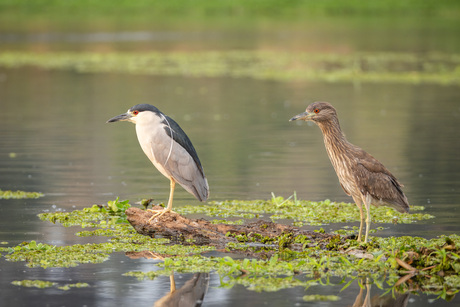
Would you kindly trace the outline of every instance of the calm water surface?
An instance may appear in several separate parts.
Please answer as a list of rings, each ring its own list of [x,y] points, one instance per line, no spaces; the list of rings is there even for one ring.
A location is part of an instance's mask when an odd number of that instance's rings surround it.
[[[136,103],[151,103],[180,123],[195,145],[207,175],[211,190],[210,200],[271,198],[271,194],[287,197],[296,192],[299,198],[313,200],[352,201],[342,191],[326,154],[319,128],[305,123],[289,123],[289,118],[303,111],[310,102],[323,99],[334,104],[338,112],[342,127],[351,142],[364,148],[385,164],[405,186],[405,191],[411,204],[426,206],[426,212],[435,215],[434,219],[410,225],[385,225],[379,236],[414,235],[430,238],[438,235],[459,233],[460,167],[460,92],[457,86],[428,85],[321,83],[257,81],[251,79],[158,77],[121,74],[84,74],[67,71],[45,71],[32,68],[10,69],[0,68],[0,189],[42,191],[46,196],[36,200],[0,200],[0,241],[12,246],[30,240],[59,245],[89,242],[87,238],[75,237],[75,230],[40,221],[36,215],[43,212],[60,210],[69,211],[109,201],[119,197],[133,202],[152,197],[159,202],[167,202],[169,182],[150,164],[138,145],[133,125],[129,123],[105,124],[106,120],[125,111]],[[139,306],[150,306],[169,291],[169,277],[161,277],[151,281],[141,281],[121,275],[132,270],[155,271],[155,260],[130,259],[123,254],[113,254],[108,262],[63,269],[27,268],[24,263],[10,263],[0,257],[0,305],[6,306],[47,306],[124,306],[135,302]],[[238,286],[231,289],[221,289],[219,277],[211,274],[203,306],[291,306],[317,306],[301,299],[306,294],[332,294],[341,296],[341,302],[324,303],[324,306],[352,306],[360,292],[356,281],[345,291],[339,292],[343,285],[282,290],[274,293],[257,293]],[[11,280],[41,279],[64,283],[88,282],[92,287],[67,291],[32,289],[13,286]],[[408,301],[410,306],[432,306],[430,299],[436,296],[421,295],[397,298]],[[178,186],[174,206],[199,203]],[[194,274],[177,274],[176,281],[179,288]],[[435,301],[436,306],[457,306],[460,302],[456,297],[453,302]],[[383,293],[375,285],[367,290],[373,298]],[[325,225],[327,231],[343,225]],[[341,280],[332,280],[333,285]]]

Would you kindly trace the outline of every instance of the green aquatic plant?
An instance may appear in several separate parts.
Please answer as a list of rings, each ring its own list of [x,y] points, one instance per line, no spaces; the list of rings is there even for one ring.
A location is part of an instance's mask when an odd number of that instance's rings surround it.
[[[22,280],[20,281],[13,281],[12,284],[17,286],[28,287],[43,288],[47,288],[55,286],[58,283],[40,280]]]
[[[318,295],[307,295],[303,296],[303,300],[306,301],[310,302],[311,301],[336,301],[340,300],[340,298],[339,296],[331,295],[320,295],[316,294]]]
[[[127,223],[125,211],[130,206],[128,201],[121,201],[117,199],[109,202],[105,205],[94,205],[88,208],[66,212],[44,213],[38,215],[40,219],[54,223],[59,223],[65,227],[76,226],[83,228],[90,228],[92,229],[79,231],[75,234],[82,237],[93,236],[104,236],[108,238],[108,242],[100,243],[77,244],[65,246],[59,246],[39,243],[35,241],[25,242],[13,247],[1,247],[0,251],[5,253],[5,258],[9,261],[26,261],[28,267],[72,267],[84,263],[100,263],[106,261],[113,252],[137,252],[147,250],[162,254],[175,255],[185,255],[204,252],[215,249],[210,246],[178,245],[170,246],[168,239],[161,238],[155,239],[140,235]]]
[[[73,284],[66,284],[57,287],[58,289],[66,291],[71,289],[74,288],[83,288],[91,286],[87,283],[75,283]]]
[[[237,225],[241,225],[245,222],[244,221],[243,219],[234,220],[218,219],[214,219],[210,221],[213,224],[220,224]]]
[[[220,257],[207,257],[199,255],[166,258],[156,265],[162,269],[154,272],[129,272],[125,276],[134,276],[139,279],[153,279],[159,276],[165,276],[174,273],[214,272],[220,276],[222,287],[232,287],[238,284],[256,291],[273,291],[298,286],[308,287],[312,278],[320,284],[329,285],[329,277],[342,277],[343,291],[355,280],[361,278],[367,278],[381,289],[405,292],[406,283],[397,284],[406,273],[405,268],[395,264],[395,259],[404,258],[404,255],[412,255],[424,252],[426,248],[434,248],[444,241],[448,240],[460,244],[460,236],[451,236],[429,240],[418,238],[392,238],[388,240],[380,239],[365,247],[359,244],[351,245],[351,250],[359,248],[369,257],[357,257],[350,253],[350,245],[345,245],[337,251],[312,249],[308,248],[300,252],[290,251],[291,257],[283,257],[284,251],[280,251],[266,260],[253,258],[237,259],[228,256]],[[460,289],[460,281],[457,277],[458,273],[454,270],[445,270],[446,278],[440,277],[436,270],[435,266],[428,266],[432,261],[443,262],[435,257],[429,261],[425,260],[411,263],[416,271],[411,275],[412,281],[420,285],[422,291],[429,291],[442,297],[443,293],[457,293]],[[454,258],[452,267],[460,263],[453,255],[459,253],[451,251],[447,248],[449,256]]]
[[[122,275],[143,279],[152,279],[177,273],[212,272],[219,275],[222,287],[241,285],[253,291],[271,291],[300,286],[307,288],[313,284],[330,285],[330,277],[342,278],[343,290],[357,279],[367,278],[381,289],[400,292],[409,291],[409,285],[404,278],[418,285],[422,291],[435,294],[441,299],[447,299],[460,290],[460,250],[460,236],[453,235],[430,239],[409,236],[384,238],[374,237],[366,244],[345,239],[339,235],[326,237],[325,241],[315,242],[308,236],[285,233],[275,238],[264,238],[252,233],[237,235],[238,242],[229,242],[226,247],[227,253],[220,256],[209,256],[206,252],[216,250],[211,246],[195,246],[193,242],[174,244],[163,238],[155,239],[138,234],[127,222],[124,210],[130,207],[129,202],[117,199],[104,205],[96,205],[80,210],[40,214],[40,219],[66,226],[79,226],[83,228],[75,233],[81,237],[94,236],[107,237],[107,242],[58,246],[32,241],[9,247],[0,247],[0,251],[7,261],[25,261],[29,267],[70,267],[85,263],[100,263],[106,261],[113,252],[123,252],[129,255],[139,253],[150,258],[158,259],[157,270],[150,272],[129,271]],[[232,218],[233,211],[263,216],[275,207],[279,214],[293,212],[300,207],[312,205],[312,203],[296,199],[295,195],[287,199],[274,196],[269,200],[243,201],[230,201],[193,207],[193,212],[218,213],[216,208],[222,207],[223,214]],[[78,286],[72,285],[50,285],[63,290]],[[333,202],[325,201],[321,205],[336,210]],[[253,255],[245,258],[232,258],[234,254]],[[391,220],[405,220],[391,212]],[[382,215],[384,220],[387,215],[386,210],[376,215]],[[190,206],[176,210],[192,211]],[[356,208],[345,203],[343,207]],[[336,215],[343,214],[338,209]]]
[[[406,291],[401,280],[401,274],[407,274],[407,263],[412,264],[415,276],[410,276],[413,280],[430,286],[432,291],[442,297],[442,293],[454,293],[460,289],[460,285],[455,278],[449,278],[450,283],[446,290],[446,285],[440,282],[444,278],[431,279],[432,274],[438,275],[439,267],[443,267],[445,276],[454,276],[458,274],[456,270],[460,264],[457,247],[460,242],[460,237],[454,235],[429,240],[424,238],[410,237],[373,238],[367,245],[353,240],[343,240],[339,235],[329,238],[325,248],[320,248],[303,235],[285,234],[268,242],[272,252],[271,257],[260,257],[260,259],[234,259],[228,256],[219,258],[196,255],[190,257],[168,258],[158,265],[163,271],[152,273],[131,272],[131,274],[141,279],[145,276],[152,278],[177,272],[214,272],[220,275],[222,287],[230,287],[239,284],[256,291],[275,291],[285,288],[309,284],[304,280],[296,278],[298,274],[311,278],[325,279],[328,285],[328,278],[333,276],[346,278],[345,290],[356,278],[368,277],[381,289],[385,288],[384,281],[390,286],[390,291]],[[278,197],[272,197],[271,201],[253,201],[246,203],[234,200],[235,209],[260,214],[265,211],[260,208],[269,202],[269,207],[283,208],[289,210],[292,205],[297,206],[303,203],[293,198],[293,203]],[[258,246],[250,246],[254,234],[242,234],[235,237],[240,243],[227,243],[228,250],[245,252],[257,250]],[[297,244],[302,245],[300,251],[290,249]],[[224,206],[225,215],[231,216],[230,209]],[[210,204],[210,210],[205,212],[215,212],[214,204]],[[331,205],[328,200],[323,205]],[[387,211],[382,211],[385,218]],[[444,266],[449,262],[449,267]]]
[[[54,282],[39,280],[23,280],[19,281],[15,281],[11,282],[13,285],[25,287],[30,287],[41,288],[39,289],[54,287],[58,289],[66,291],[66,290],[70,290],[72,288],[78,288],[89,287],[89,284],[85,283],[63,284],[65,285],[58,286],[58,283]]]
[[[97,207],[101,210],[99,211],[105,210],[110,213],[116,213],[118,212],[122,214],[130,207],[129,200],[121,201],[120,202],[118,197],[113,201],[108,201],[106,209],[102,206],[103,207]]]
[[[42,197],[45,195],[39,192],[28,192],[17,190],[18,191],[5,190],[1,190],[0,188],[0,199],[16,199],[33,198],[37,198]]]
[[[127,223],[125,212],[130,206],[128,199],[120,202],[118,197],[115,201],[110,201],[105,205],[94,205],[91,207],[80,210],[76,210],[71,212],[65,212],[43,213],[38,215],[40,219],[49,221],[53,223],[57,222],[66,227],[79,225],[83,227],[107,227],[111,225],[115,225],[121,223]]]
[[[328,200],[317,202],[301,200],[296,199],[295,194],[286,199],[272,195],[271,200],[255,200],[245,201],[237,200],[214,202],[202,205],[188,206],[177,208],[177,212],[181,214],[205,214],[209,216],[214,216],[227,218],[232,217],[254,218],[256,215],[260,217],[267,215],[274,221],[284,219],[288,219],[305,224],[317,226],[333,223],[342,223],[360,220],[359,210],[355,205],[348,203],[339,203]],[[434,218],[432,215],[420,213],[400,213],[389,207],[375,207],[371,212],[371,218],[374,223],[412,223],[418,221]],[[424,211],[424,206],[411,206],[411,212]]]
[[[5,258],[9,261],[25,261],[29,267],[40,267],[44,268],[55,267],[72,267],[77,266],[83,263],[101,263],[107,260],[113,252],[139,252],[147,250],[160,254],[166,254],[171,256],[186,255],[205,252],[216,249],[214,247],[206,246],[184,245],[169,245],[169,240],[165,239],[154,239],[139,235],[128,225],[122,224],[109,231],[107,229],[90,231],[78,232],[77,235],[82,236],[96,235],[110,237],[109,241],[105,243],[97,243],[77,244],[65,246],[59,246],[33,242],[25,242],[17,246],[6,248],[0,248],[0,251],[6,252]]]
[[[56,70],[71,70],[79,72],[104,73],[117,72],[135,74],[216,78],[217,77],[250,78],[261,80],[292,81],[355,82],[385,82],[419,84],[424,83],[447,84],[460,84],[460,54],[451,54],[431,53],[422,55],[413,53],[392,53],[378,52],[372,53],[332,54],[279,51],[239,51],[154,52],[147,53],[125,52],[97,53],[79,52],[48,52],[44,53],[11,51],[0,53],[0,66],[12,68],[31,66]]]

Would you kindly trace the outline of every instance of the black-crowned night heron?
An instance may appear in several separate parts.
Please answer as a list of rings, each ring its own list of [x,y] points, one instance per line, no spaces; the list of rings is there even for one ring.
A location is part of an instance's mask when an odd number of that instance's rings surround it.
[[[170,194],[167,207],[163,210],[152,210],[156,213],[152,217],[160,216],[167,212],[172,211],[172,205],[175,186],[176,182],[180,184],[184,189],[193,195],[200,201],[206,201],[209,194],[209,187],[202,166],[195,149],[188,137],[178,124],[171,118],[167,116],[154,106],[147,104],[139,104],[132,107],[125,113],[112,118],[107,122],[129,121],[135,124],[138,140],[145,154],[159,171],[170,180]]]
[[[341,130],[337,114],[335,108],[330,104],[326,102],[314,102],[307,107],[306,112],[297,115],[290,119],[290,121],[299,120],[312,121],[318,125],[322,132],[327,153],[339,179],[341,185],[346,194],[352,197],[360,211],[360,217],[361,221],[359,230],[358,241],[361,241],[364,218],[362,204],[365,205],[367,213],[365,238],[364,242],[368,242],[368,235],[371,221],[370,216],[370,205],[380,206],[382,205],[391,207],[400,212],[409,212],[409,207],[408,200],[401,189],[403,185],[399,183],[395,177],[376,159],[362,149],[348,142]]]

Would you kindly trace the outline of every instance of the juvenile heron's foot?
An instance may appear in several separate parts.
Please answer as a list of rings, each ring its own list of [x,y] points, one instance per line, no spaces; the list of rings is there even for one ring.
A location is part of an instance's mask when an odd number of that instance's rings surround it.
[[[175,213],[175,212],[170,209],[170,208],[166,208],[162,210],[156,210],[150,209],[146,210],[154,213],[152,217],[147,221],[150,222],[155,218],[159,217],[168,212]]]
[[[369,231],[370,225],[367,225],[365,235],[364,243],[367,243],[368,241]]]
[[[363,230],[363,221],[360,225],[360,227],[357,240],[359,242],[363,241],[362,240],[362,236],[363,238],[362,234]]]

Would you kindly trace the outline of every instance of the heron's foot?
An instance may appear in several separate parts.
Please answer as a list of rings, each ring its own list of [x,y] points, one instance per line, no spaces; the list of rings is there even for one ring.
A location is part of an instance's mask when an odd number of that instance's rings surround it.
[[[159,260],[160,260],[164,261],[165,259],[166,258],[160,255],[160,254],[149,251],[148,252],[152,257],[152,259]]]
[[[362,236],[363,238],[362,233],[362,228],[361,226],[358,234],[357,241],[360,242],[362,241]]]
[[[168,212],[174,213],[176,212],[172,211],[170,208],[166,208],[162,210],[156,210],[150,209],[146,210],[154,213],[152,217],[150,218],[148,222],[150,222],[155,218],[159,217]]]
[[[364,220],[362,217],[361,220],[359,230],[357,241],[360,242],[362,241],[363,235],[363,230]]]
[[[368,242],[368,234],[367,231],[364,237],[364,242],[363,239],[362,241],[363,237],[361,233],[358,235],[357,242],[361,242],[366,243]]]

